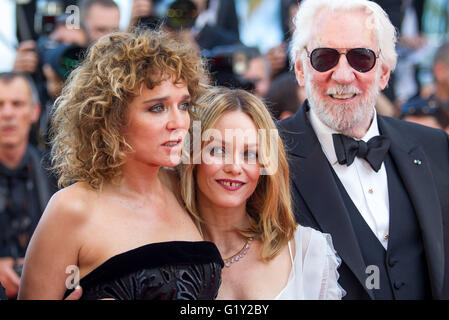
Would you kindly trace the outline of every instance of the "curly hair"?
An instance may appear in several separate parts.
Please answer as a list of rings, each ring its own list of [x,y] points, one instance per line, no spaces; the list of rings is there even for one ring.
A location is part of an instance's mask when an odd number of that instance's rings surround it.
[[[263,166],[267,174],[261,175],[254,193],[248,198],[246,206],[249,222],[249,229],[238,231],[243,235],[249,237],[258,237],[262,240],[261,259],[267,262],[277,256],[293,236],[297,226],[292,209],[289,179],[289,169],[283,144],[270,114],[262,100],[250,93],[239,89],[232,90],[224,87],[217,87],[209,90],[200,98],[199,103],[202,107],[195,113],[194,118],[201,121],[201,129],[202,133],[215,126],[217,122],[225,113],[233,111],[240,111],[248,115],[253,121],[257,129],[264,131],[265,138],[261,142],[259,153],[262,159]],[[181,180],[181,195],[186,207],[199,229],[205,223],[198,208],[196,177],[196,161],[183,161],[179,168]],[[184,149],[185,156],[191,159],[195,158],[194,149],[191,141],[189,156]],[[202,150],[208,141],[202,141],[201,148]],[[194,135],[191,128],[190,136]]]
[[[188,44],[175,41],[168,34],[161,31],[136,30],[132,32],[117,32],[103,37],[90,48],[84,60],[70,75],[60,97],[56,100],[52,118],[52,150],[52,168],[59,177],[58,186],[63,187],[75,182],[87,182],[92,188],[99,189],[106,182],[117,181],[121,175],[121,168],[126,159],[126,154],[132,150],[122,133],[126,123],[126,118],[129,102],[140,93],[145,84],[150,90],[169,78],[176,83],[184,80],[191,96],[191,101],[194,105],[204,89],[208,87],[208,78],[204,63],[199,54]]]

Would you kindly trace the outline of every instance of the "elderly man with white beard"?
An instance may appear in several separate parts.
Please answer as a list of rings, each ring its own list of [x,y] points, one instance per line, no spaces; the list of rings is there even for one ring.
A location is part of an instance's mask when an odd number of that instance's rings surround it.
[[[289,154],[295,215],[300,224],[331,234],[335,248],[342,260],[339,283],[348,292],[344,299],[437,299],[448,298],[449,200],[449,137],[445,132],[378,115],[374,107],[379,92],[385,88],[396,63],[396,32],[383,9],[372,1],[362,0],[303,0],[295,19],[296,30],[292,39],[291,57],[298,83],[306,89],[308,99],[295,115],[277,124]]]

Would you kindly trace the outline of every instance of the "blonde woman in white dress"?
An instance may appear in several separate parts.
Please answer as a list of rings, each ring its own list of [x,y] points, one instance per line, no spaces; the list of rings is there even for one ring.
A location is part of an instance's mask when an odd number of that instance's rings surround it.
[[[217,299],[341,299],[345,292],[338,284],[338,268],[340,261],[333,248],[330,236],[309,228],[299,226],[295,221],[290,198],[289,171],[283,146],[271,117],[262,101],[246,91],[217,88],[211,90],[199,100],[198,119],[202,125],[201,158],[192,143],[188,160],[181,167],[181,193],[187,209],[193,217],[206,240],[213,241],[219,249],[225,263],[222,273],[222,280]]]

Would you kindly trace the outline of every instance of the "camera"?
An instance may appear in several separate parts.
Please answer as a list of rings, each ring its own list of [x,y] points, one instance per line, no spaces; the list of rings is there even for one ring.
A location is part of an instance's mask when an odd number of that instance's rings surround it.
[[[202,50],[202,55],[208,62],[210,75],[211,74],[216,85],[243,89],[249,91],[254,90],[254,83],[243,78],[243,76],[248,67],[248,63],[253,54],[253,49],[249,47],[239,44],[236,45],[222,46],[215,47],[211,50]]]
[[[47,35],[51,33],[55,28],[56,22],[57,17],[63,13],[63,4],[58,0],[38,0],[36,4],[36,11],[34,21],[34,29],[37,34],[43,34]]]
[[[75,69],[82,58],[86,49],[75,44],[70,44],[70,45],[54,41],[45,36],[38,38],[37,45],[37,52],[41,60],[42,65],[49,64],[62,80],[66,80],[71,71]]]
[[[40,58],[40,65],[49,64],[62,80],[66,79],[71,71],[77,66],[85,50],[86,49],[74,44],[68,45],[53,40],[48,37],[55,30],[58,25],[65,23],[67,16],[63,11],[63,3],[59,0],[38,0],[36,4],[35,24],[34,27],[35,32],[40,35],[37,41],[37,45],[36,50]]]

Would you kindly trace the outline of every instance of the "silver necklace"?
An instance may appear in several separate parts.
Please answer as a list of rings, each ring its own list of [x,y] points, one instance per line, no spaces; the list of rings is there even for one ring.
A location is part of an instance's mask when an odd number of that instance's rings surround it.
[[[252,237],[248,237],[244,245],[237,253],[230,257],[223,260],[224,262],[225,267],[229,267],[234,263],[240,261],[247,253],[250,247],[250,243],[253,239]]]

